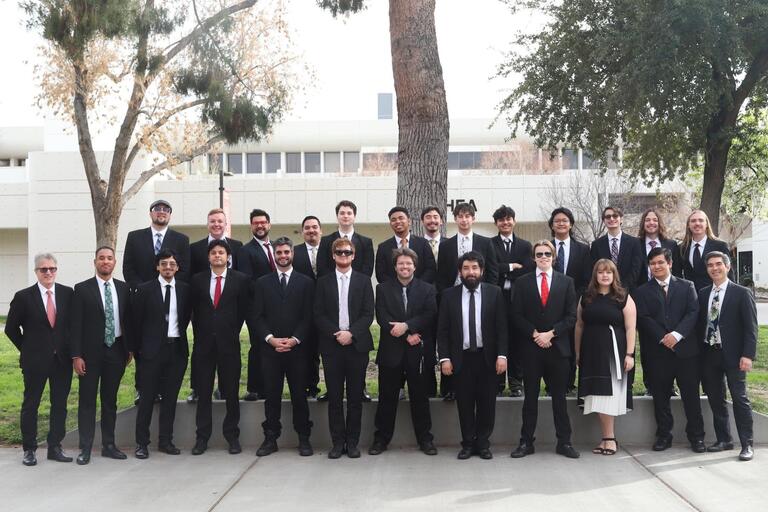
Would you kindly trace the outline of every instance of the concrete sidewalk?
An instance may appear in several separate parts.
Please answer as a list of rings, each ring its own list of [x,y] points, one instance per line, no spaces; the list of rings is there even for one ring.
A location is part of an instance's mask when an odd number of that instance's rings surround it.
[[[3,509],[16,512],[53,510],[62,511],[182,511],[187,512],[260,510],[271,511],[388,511],[439,510],[525,511],[570,510],[672,511],[684,510],[723,511],[733,506],[741,512],[766,510],[764,486],[768,478],[768,449],[758,446],[754,462],[737,462],[737,451],[698,455],[678,446],[657,454],[646,447],[622,447],[615,457],[592,455],[587,446],[579,446],[583,458],[570,460],[554,454],[552,446],[540,445],[536,454],[515,461],[508,456],[511,446],[493,446],[494,460],[457,461],[455,448],[441,447],[439,455],[430,458],[414,450],[392,450],[374,458],[366,454],[360,459],[327,460],[325,451],[308,458],[299,457],[293,449],[285,449],[266,458],[256,458],[250,450],[234,457],[216,448],[196,458],[186,453],[175,457],[153,451],[149,460],[114,461],[95,455],[88,467],[45,461],[45,451],[40,449],[38,467],[22,467],[20,449],[0,448],[0,475]]]

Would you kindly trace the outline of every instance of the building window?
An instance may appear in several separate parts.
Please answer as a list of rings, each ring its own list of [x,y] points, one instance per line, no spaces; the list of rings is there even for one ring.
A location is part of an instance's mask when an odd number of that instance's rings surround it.
[[[458,169],[474,169],[478,168],[479,160],[479,152],[458,152]]]
[[[378,120],[388,120],[393,118],[393,97],[392,93],[378,93]]]
[[[451,170],[455,170],[459,169],[459,153],[457,152],[449,152],[448,155],[448,169]]]
[[[227,169],[229,173],[234,174],[242,174],[242,154],[240,153],[227,154],[227,161],[228,165]]]
[[[319,152],[308,152],[304,154],[304,161],[305,173],[320,173],[321,169],[321,161]]]
[[[343,155],[344,165],[343,169],[345,173],[357,173],[360,168],[360,153],[355,151],[345,151]]]
[[[578,148],[564,148],[562,154],[562,165],[563,170],[578,170]]]
[[[23,158],[18,160],[18,165],[21,166],[25,166],[26,164],[26,158]]]
[[[339,172],[341,167],[340,154],[339,152],[325,152],[323,156],[324,162],[324,173],[335,173]]]
[[[266,153],[266,173],[277,173],[281,168],[281,153]]]
[[[363,156],[363,170],[369,172],[389,171],[397,169],[397,153],[365,153]]]
[[[209,172],[215,174],[219,173],[223,168],[223,155],[219,153],[208,154],[208,160]]]
[[[293,153],[286,153],[286,166],[285,173],[301,173],[301,153]]]
[[[246,155],[247,173],[252,174],[262,174],[262,153],[249,153]]]

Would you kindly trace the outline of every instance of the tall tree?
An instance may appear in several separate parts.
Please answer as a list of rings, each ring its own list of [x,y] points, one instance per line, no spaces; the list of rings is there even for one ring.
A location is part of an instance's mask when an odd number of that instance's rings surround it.
[[[500,67],[500,75],[508,77],[521,72],[522,80],[499,106],[514,131],[523,128],[542,146],[554,151],[560,144],[587,146],[593,154],[603,155],[603,166],[618,140],[625,146],[624,162],[628,172],[648,182],[684,176],[703,159],[703,179],[700,205],[717,229],[730,151],[735,142],[749,145],[756,139],[744,125],[745,115],[755,115],[768,104],[768,0],[583,0],[564,2],[557,0],[530,0],[510,5],[513,10],[532,9],[543,11],[548,21],[541,32],[520,34],[508,61]],[[742,155],[751,153],[742,147]]]
[[[389,0],[390,39],[394,83],[397,100],[398,124],[398,163],[397,204],[407,207],[414,215],[413,230],[420,234],[423,228],[418,220],[418,213],[427,204],[437,205],[443,212],[447,201],[447,166],[449,142],[449,117],[435,28],[435,0]],[[330,10],[334,15],[360,11],[364,6],[363,0],[318,0],[318,4]]]
[[[72,121],[77,131],[79,150],[90,190],[98,245],[116,246],[117,232],[123,207],[148,180],[160,172],[204,154],[222,142],[233,143],[246,139],[260,140],[280,118],[291,96],[289,41],[280,9],[273,5],[253,10],[256,0],[203,2],[181,2],[177,0],[29,0],[22,3],[28,15],[28,27],[40,31],[48,44],[44,48],[49,60],[38,70],[43,92],[39,101]],[[93,125],[119,125],[108,169],[99,169],[92,137]],[[149,163],[131,183],[125,183],[134,164],[142,154]]]

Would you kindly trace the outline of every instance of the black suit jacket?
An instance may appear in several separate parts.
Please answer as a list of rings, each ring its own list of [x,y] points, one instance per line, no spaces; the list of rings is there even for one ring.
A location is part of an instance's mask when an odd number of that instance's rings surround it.
[[[712,282],[707,273],[706,268],[705,256],[710,252],[717,251],[730,255],[728,244],[721,240],[715,240],[708,238],[702,252],[702,262],[694,268],[689,261],[689,256],[691,248],[694,244],[686,248],[681,243],[679,252],[682,271],[682,277],[693,282],[697,291],[712,284]],[[735,275],[732,267],[727,276],[731,281],[735,281]]]
[[[293,268],[297,271],[315,281],[316,281],[317,277],[313,271],[306,243],[302,243],[294,246],[294,253]],[[319,255],[319,244],[318,246],[318,254],[316,254],[316,265]]]
[[[192,288],[192,320],[194,339],[194,350],[196,354],[204,356],[210,353],[214,348],[221,353],[231,355],[240,353],[239,335],[244,321],[250,317],[252,309],[253,285],[248,276],[238,271],[228,269],[218,308],[214,308],[210,293],[211,271],[204,271],[194,275],[191,282]]]
[[[255,282],[261,277],[268,274],[273,271],[268,258],[261,243],[252,237],[251,241],[243,245],[238,251],[238,270],[251,278]],[[272,244],[272,240],[270,240],[270,245]]]
[[[25,371],[45,371],[53,358],[57,357],[62,363],[69,364],[68,340],[70,333],[70,310],[73,293],[73,288],[58,284],[54,285],[56,313],[55,328],[50,326],[37,282],[31,287],[18,291],[11,301],[4,332],[20,352],[20,366]]]
[[[358,352],[367,352],[373,350],[373,342],[370,330],[374,315],[374,297],[370,277],[353,270],[350,277],[348,295],[349,330],[353,336],[353,345]],[[317,330],[319,353],[331,355],[342,348],[335,339],[334,333],[339,331],[338,297],[339,293],[335,271],[318,278],[314,300],[314,319]]]
[[[436,283],[438,292],[454,286],[458,272],[458,234],[441,243],[439,247],[438,258],[438,265]],[[483,281],[487,283],[495,285],[498,281],[498,263],[495,250],[492,245],[491,239],[475,233],[473,233],[472,247],[473,251],[478,252],[485,258],[485,267]]]
[[[483,349],[482,354],[488,367],[494,369],[498,356],[508,356],[508,324],[505,312],[505,304],[501,290],[498,286],[487,283],[481,283],[480,288],[482,300],[480,316],[482,335]],[[463,357],[463,324],[462,295],[463,285],[457,285],[443,291],[440,304],[437,337],[438,354],[439,360],[450,359],[455,373],[461,372]]]
[[[376,319],[381,328],[380,339],[376,361],[380,366],[391,367],[398,367],[401,363],[405,352],[409,358],[416,360],[422,357],[424,345],[430,347],[434,338],[434,326],[437,313],[436,291],[433,285],[414,277],[408,287],[408,306],[406,311],[402,297],[402,284],[396,279],[391,280],[378,284],[376,290]],[[391,327],[389,322],[406,322],[409,330],[403,336],[395,337],[390,334]],[[406,339],[409,334],[421,334],[422,344],[414,346],[409,345]]]
[[[418,260],[414,276],[428,283],[434,283],[436,272],[436,265],[431,248],[428,243],[424,238],[411,234],[408,247],[417,254]],[[396,279],[396,274],[392,260],[392,251],[398,247],[395,237],[392,237],[379,244],[376,254],[376,261],[375,266],[376,278],[379,283],[389,280]]]
[[[355,230],[351,239],[352,242],[355,247],[355,257],[352,264],[352,269],[365,275],[370,278],[373,274],[374,268],[374,254],[373,243],[371,239],[360,234]],[[340,237],[338,230],[321,238],[317,259],[318,277],[330,273],[334,273],[335,267],[335,263],[332,257],[331,250],[333,242]]]
[[[634,289],[638,281],[643,265],[644,250],[637,238],[622,232],[620,239],[619,248],[618,269],[622,285],[628,289]],[[601,258],[611,259],[609,240],[609,236],[606,234],[594,241],[591,246],[592,265]]]
[[[593,262],[589,246],[570,237],[570,253],[568,259],[568,264],[564,273],[573,279],[577,297],[581,297],[585,291],[591,278],[593,270]],[[557,254],[558,240],[552,239],[551,241],[555,248],[555,254]]]
[[[129,232],[127,237],[123,259],[123,276],[131,290],[135,290],[139,284],[152,280],[158,276],[155,263],[154,242],[151,227]],[[190,268],[190,247],[189,238],[185,235],[172,229],[168,228],[162,242],[161,249],[170,249],[176,252],[178,259],[179,270],[176,274],[176,280],[188,281],[191,275]]]
[[[86,363],[100,360],[105,346],[105,314],[97,277],[75,284],[72,305],[70,347],[71,356],[84,358]],[[126,283],[113,278],[114,284],[118,299],[119,319],[114,320],[120,322],[123,341],[122,346],[126,360],[129,351],[133,345],[131,333],[132,324],[130,320],[131,316],[130,291]]]
[[[655,279],[637,288],[633,294],[637,307],[637,323],[640,336],[645,339],[643,346],[649,350],[645,357],[651,357],[668,349],[659,342],[668,333],[675,331],[683,337],[673,350],[676,355],[681,358],[687,358],[695,356],[699,353],[699,346],[695,338],[695,330],[698,317],[698,302],[695,288],[692,282],[671,276],[667,296]]]
[[[668,249],[672,254],[673,263],[672,268],[672,275],[679,278],[682,278],[682,273],[680,253],[677,242],[670,239],[660,239],[661,247]],[[645,239],[638,237],[638,242],[642,250],[643,261],[641,270],[638,276],[637,286],[642,285],[654,279],[651,276],[649,279],[649,271],[647,255],[648,253]]]
[[[190,245],[191,263],[191,270],[190,275],[194,275],[205,270],[210,270],[208,255],[208,237],[193,243]],[[230,267],[238,271],[238,254],[240,249],[243,245],[242,242],[227,237],[226,240],[231,250],[232,263]]]
[[[164,310],[164,301],[165,287],[155,278],[154,280],[140,284],[133,301],[132,314],[133,324],[135,328],[135,334],[132,338],[132,348],[134,352],[138,352],[142,359],[153,359],[159,352],[163,344],[167,343],[167,327]],[[188,357],[188,349],[187,328],[191,319],[192,305],[191,285],[176,279],[175,286],[180,349]]]
[[[503,289],[505,281],[509,279],[512,285],[510,293],[514,292],[514,284],[517,279],[535,269],[535,263],[532,257],[532,248],[531,243],[515,235],[508,254],[505,245],[500,235],[495,235],[491,240],[498,262],[497,270],[498,276],[497,285]],[[523,265],[522,268],[511,271],[509,267],[510,263],[518,263]]]
[[[576,317],[578,302],[573,279],[561,273],[553,271],[549,287],[549,293],[546,307],[542,306],[541,299],[537,284],[536,272],[534,271],[518,279],[512,304],[512,314],[515,327],[520,334],[520,339],[523,346],[529,348],[531,344],[535,344],[533,337],[534,330],[541,332],[554,330],[555,334],[552,343],[563,357],[571,357],[571,334],[576,322]]]
[[[255,343],[259,343],[262,351],[273,352],[276,350],[264,340],[270,334],[279,338],[294,337],[298,339],[300,343],[290,352],[302,353],[306,352],[305,348],[310,337],[312,318],[314,283],[312,279],[300,273],[294,268],[285,291],[283,291],[277,272],[263,276],[256,282],[255,291],[255,317],[254,322],[256,334],[253,338]]]
[[[749,289],[730,281],[727,286],[720,308],[719,321],[720,336],[725,364],[731,368],[738,368],[740,358],[745,357],[755,360],[758,334],[758,327],[756,307],[755,301]],[[709,312],[709,297],[712,290],[712,284],[700,290],[698,295],[699,307],[699,318],[697,328],[697,339],[702,343],[706,343],[706,336]]]

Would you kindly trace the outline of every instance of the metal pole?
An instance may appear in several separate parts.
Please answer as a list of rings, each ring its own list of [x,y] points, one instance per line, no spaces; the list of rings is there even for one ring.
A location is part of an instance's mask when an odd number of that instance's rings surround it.
[[[223,164],[219,170],[219,207],[223,209],[224,205],[224,175]]]

